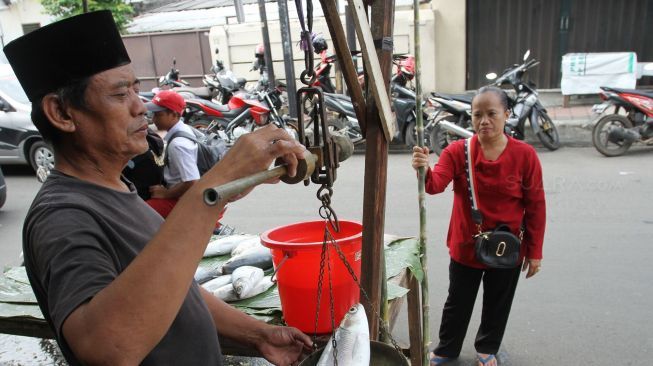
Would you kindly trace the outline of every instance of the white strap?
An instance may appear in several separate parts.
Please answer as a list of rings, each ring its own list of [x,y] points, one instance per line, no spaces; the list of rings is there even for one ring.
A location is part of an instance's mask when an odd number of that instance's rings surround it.
[[[472,162],[471,145],[472,145],[471,141],[471,137],[466,140],[466,151],[467,173],[467,178],[470,192],[470,198],[472,205],[472,209],[478,210],[474,180],[474,172]]]

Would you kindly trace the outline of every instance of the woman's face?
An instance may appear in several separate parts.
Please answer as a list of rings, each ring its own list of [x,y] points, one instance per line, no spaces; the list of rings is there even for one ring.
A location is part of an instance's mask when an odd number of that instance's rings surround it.
[[[497,137],[504,133],[504,126],[509,114],[508,110],[504,108],[499,95],[493,92],[485,92],[478,95],[473,99],[472,106],[472,124],[475,131],[481,139],[489,139]]]

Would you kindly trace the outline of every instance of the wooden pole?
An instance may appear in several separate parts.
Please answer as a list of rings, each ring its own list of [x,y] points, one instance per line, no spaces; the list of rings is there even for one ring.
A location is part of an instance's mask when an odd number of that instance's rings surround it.
[[[82,0],[82,7],[83,13],[88,13],[88,1],[86,0]]]
[[[385,69],[381,67],[379,58],[375,51],[383,46],[383,50],[389,49],[389,56],[388,63],[391,62],[392,44],[392,27],[389,31],[390,36],[380,35],[382,32],[378,30],[376,35],[371,31],[366,8],[362,0],[348,0],[354,16],[354,22],[356,27],[356,31],[361,47],[366,73],[366,85],[377,107],[381,125],[387,141],[393,140],[396,130],[396,125],[391,108],[388,90],[388,79],[390,72],[389,68]],[[394,9],[380,8],[384,10],[376,11],[378,19],[372,19],[371,26],[381,30],[386,23],[393,24],[394,16]],[[372,12],[374,13],[376,8],[385,6],[385,0],[379,0],[374,3]],[[392,66],[389,63],[386,67]]]
[[[278,1],[279,19],[281,30],[282,41],[287,90],[287,95],[295,96],[297,88],[296,88],[293,50],[289,20],[288,6],[286,1]],[[288,99],[289,113],[292,118],[299,118],[297,102],[296,98],[292,97]]]
[[[381,286],[385,279],[382,274],[385,265],[383,247],[383,237],[384,233],[388,151],[389,141],[384,133],[378,107],[375,98],[368,97],[367,104],[366,155],[364,185],[363,222],[362,276],[361,280],[363,288],[368,294],[372,302],[379,310],[381,303]],[[372,17],[371,26],[373,39],[392,39],[394,20],[394,0],[377,0],[372,7]],[[381,72],[384,77],[383,86],[387,92],[390,78],[392,60],[392,46],[381,48],[382,42],[378,42],[376,51],[381,67]],[[372,309],[366,309],[370,328],[370,339],[378,339],[379,326]],[[366,83],[374,82],[367,79]],[[365,23],[358,26],[367,26]]]
[[[420,222],[420,256],[421,264],[424,275],[421,285],[422,319],[422,361],[423,366],[429,366],[429,361],[428,357],[429,353],[428,347],[429,343],[429,298],[427,268],[426,215],[425,200],[425,180],[426,168],[420,168],[418,174],[418,199]],[[419,0],[414,0],[414,38],[415,72],[416,118],[417,140],[420,147],[424,147],[424,129],[422,107],[421,72],[420,20],[419,15]]]
[[[273,66],[273,59],[272,59],[270,43],[269,32],[266,9],[265,4],[265,0],[258,0],[259,10],[261,21],[261,27],[264,45],[265,49],[264,53],[266,65],[268,76],[269,85],[273,86],[276,84]]]
[[[355,66],[351,57],[347,57],[350,53],[344,29],[337,8],[332,0],[320,0],[325,18],[328,19],[327,23],[332,39],[334,46],[335,53],[339,55],[338,59],[354,108],[361,129],[365,132],[366,124],[366,102],[362,90],[358,81],[357,71]]]

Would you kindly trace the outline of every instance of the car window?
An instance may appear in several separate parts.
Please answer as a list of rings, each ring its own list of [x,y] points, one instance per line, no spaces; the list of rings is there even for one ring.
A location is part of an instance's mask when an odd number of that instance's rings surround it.
[[[0,77],[0,90],[6,94],[11,98],[17,102],[25,104],[29,104],[30,102],[28,98],[24,92],[20,84],[14,75],[5,75]]]

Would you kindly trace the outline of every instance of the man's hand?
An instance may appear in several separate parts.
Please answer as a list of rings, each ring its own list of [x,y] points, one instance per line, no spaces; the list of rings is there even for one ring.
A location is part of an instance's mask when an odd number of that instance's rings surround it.
[[[150,186],[149,190],[151,194],[151,198],[157,198],[162,199],[167,198],[167,191],[168,191],[166,187],[162,185],[157,185],[153,186]]]
[[[216,167],[207,173],[211,180],[215,179],[230,181],[261,172],[269,168],[276,158],[282,157],[288,166],[288,175],[292,177],[296,174],[298,159],[303,159],[304,147],[284,130],[272,125],[267,126],[242,136],[238,140]]]
[[[257,348],[262,355],[270,362],[276,365],[284,366],[297,364],[303,350],[310,351],[312,344],[310,337],[295,328],[278,326],[267,326],[262,329],[260,334],[261,342],[257,344]]]

